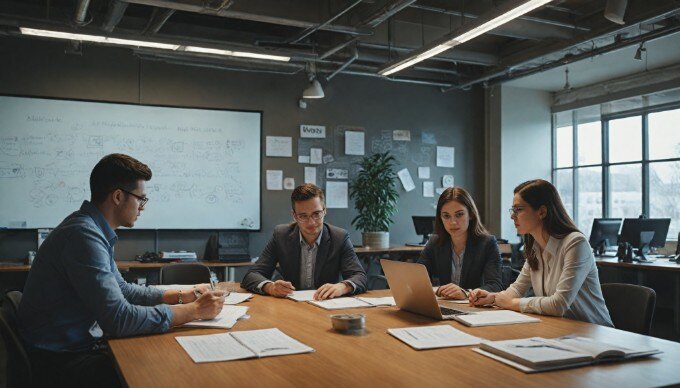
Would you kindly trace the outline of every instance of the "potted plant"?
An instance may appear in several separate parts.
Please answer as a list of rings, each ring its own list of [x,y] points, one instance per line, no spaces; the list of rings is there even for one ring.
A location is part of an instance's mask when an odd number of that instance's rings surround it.
[[[389,248],[389,225],[393,222],[392,217],[397,211],[398,192],[396,188],[395,180],[397,176],[394,171],[395,159],[388,151],[364,157],[358,164],[362,169],[350,184],[350,197],[354,202],[358,215],[350,222],[353,226],[362,232],[362,242],[364,246],[379,248]]]

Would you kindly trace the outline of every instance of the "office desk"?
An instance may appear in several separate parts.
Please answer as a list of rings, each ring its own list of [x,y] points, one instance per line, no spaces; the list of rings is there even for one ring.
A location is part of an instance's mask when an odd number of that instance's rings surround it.
[[[673,294],[674,306],[674,325],[675,331],[680,333],[680,263],[671,262],[668,258],[659,258],[652,262],[640,263],[636,262],[630,263],[619,262],[617,258],[607,257],[596,257],[596,263],[598,267],[607,267],[630,270],[636,271],[637,277],[637,283],[641,285],[644,283],[644,273],[652,271],[661,272],[670,272],[674,274],[674,290]]]
[[[366,247],[362,246],[354,247],[355,252],[359,255],[367,255],[388,254],[392,253],[401,254],[412,254],[417,256],[423,250],[424,246],[418,246],[396,245],[390,245],[389,248],[378,248]]]
[[[400,311],[396,307],[343,310],[341,312],[365,312],[367,321],[367,334],[360,336],[347,336],[332,331],[328,316],[339,311],[329,312],[307,303],[256,295],[246,305],[251,319],[239,321],[231,331],[260,329],[277,327],[285,333],[315,349],[315,353],[257,359],[198,364],[194,363],[174,338],[180,335],[198,335],[225,332],[217,329],[175,329],[169,333],[110,340],[109,344],[124,378],[130,387],[164,387],[191,386],[204,388],[222,386],[293,387],[317,387],[406,386],[411,387],[440,386],[611,386],[656,386],[680,383],[680,372],[677,367],[680,359],[680,344],[581,322],[558,318],[542,317],[539,323],[473,328],[467,328],[453,321],[442,323],[417,315]],[[554,337],[574,333],[602,340],[621,340],[631,345],[646,344],[664,351],[661,355],[641,360],[528,375],[474,352],[467,347],[417,351],[386,333],[387,328],[405,327],[437,324],[448,324],[468,333],[492,340],[537,336]],[[367,296],[389,296],[389,290],[368,292]]]

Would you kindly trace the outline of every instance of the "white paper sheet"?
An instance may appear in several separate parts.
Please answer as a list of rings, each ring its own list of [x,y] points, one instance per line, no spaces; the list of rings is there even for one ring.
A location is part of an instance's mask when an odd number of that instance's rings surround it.
[[[437,146],[437,154],[436,163],[437,167],[454,167],[454,147],[447,147]]]
[[[345,131],[345,155],[365,155],[365,133],[357,131]]]
[[[410,130],[394,130],[393,133],[393,140],[396,141],[410,141],[411,139]]]
[[[302,155],[298,156],[298,163],[303,164],[309,164],[310,162],[310,156],[308,155]]]
[[[404,168],[397,173],[400,180],[404,188],[407,192],[409,192],[415,189],[415,185],[407,168]]]
[[[235,305],[243,302],[251,298],[252,298],[253,294],[251,293],[245,293],[231,292],[225,299],[224,305]]]
[[[395,306],[396,304],[394,297],[358,297],[355,299],[358,299],[369,304],[373,306]]]
[[[292,157],[292,137],[274,136],[266,136],[266,157]]]
[[[430,167],[418,167],[418,178],[423,179],[429,179],[430,177]]]
[[[344,181],[326,181],[326,208],[348,208],[348,182]]]
[[[220,328],[231,329],[236,324],[237,320],[245,315],[248,309],[248,306],[224,306],[221,311],[214,319],[208,320],[198,320],[187,323],[181,326],[188,327]]]
[[[317,290],[296,290],[287,296],[287,298],[300,302],[301,301],[308,301],[313,300],[313,296],[316,291]]]
[[[463,332],[448,325],[436,325],[438,326],[415,327],[388,329],[388,333],[392,335],[416,349],[427,349],[449,347],[476,345],[481,343],[481,339]]]
[[[267,190],[282,190],[283,170],[266,170],[266,186]]]
[[[316,167],[305,167],[304,172],[304,182],[307,183],[312,183],[312,184],[316,185],[316,174],[317,170]]]
[[[434,183],[431,181],[426,181],[424,182],[423,183],[423,196],[426,197],[434,197]]]
[[[312,300],[308,302],[319,307],[330,310],[343,309],[356,308],[360,308],[373,307],[373,306],[363,301],[356,298],[350,297],[342,297],[340,298],[330,299],[319,301]]]
[[[222,333],[218,334],[193,336],[180,336],[175,338],[188,354],[194,362],[198,363],[235,360],[256,357],[254,353],[234,339],[230,333]]]
[[[289,190],[293,190],[295,187],[295,182],[294,178],[290,177],[285,177],[283,183],[284,189]]]
[[[321,164],[322,162],[323,149],[321,148],[310,148],[310,164]]]
[[[230,334],[234,338],[254,352],[259,357],[264,357],[291,354],[305,353],[314,351],[314,349],[288,336],[276,328],[266,329],[234,332]]]
[[[310,125],[300,125],[300,138],[326,138],[326,126]]]

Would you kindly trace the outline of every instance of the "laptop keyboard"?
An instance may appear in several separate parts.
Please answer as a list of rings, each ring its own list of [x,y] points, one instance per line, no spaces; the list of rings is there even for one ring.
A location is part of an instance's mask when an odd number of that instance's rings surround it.
[[[440,310],[442,315],[444,316],[457,315],[463,315],[468,313],[465,311],[455,309],[446,307],[440,306]]]

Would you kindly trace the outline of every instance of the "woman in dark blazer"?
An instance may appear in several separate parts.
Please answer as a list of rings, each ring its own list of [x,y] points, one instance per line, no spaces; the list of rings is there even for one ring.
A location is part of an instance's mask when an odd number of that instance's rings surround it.
[[[421,253],[418,263],[425,265],[431,278],[438,279],[440,286],[436,295],[452,299],[468,299],[468,290],[479,288],[492,292],[502,291],[500,270],[501,262],[500,254],[495,237],[489,234],[480,221],[477,208],[468,192],[459,187],[449,187],[441,195],[438,201],[435,220],[434,233]]]

